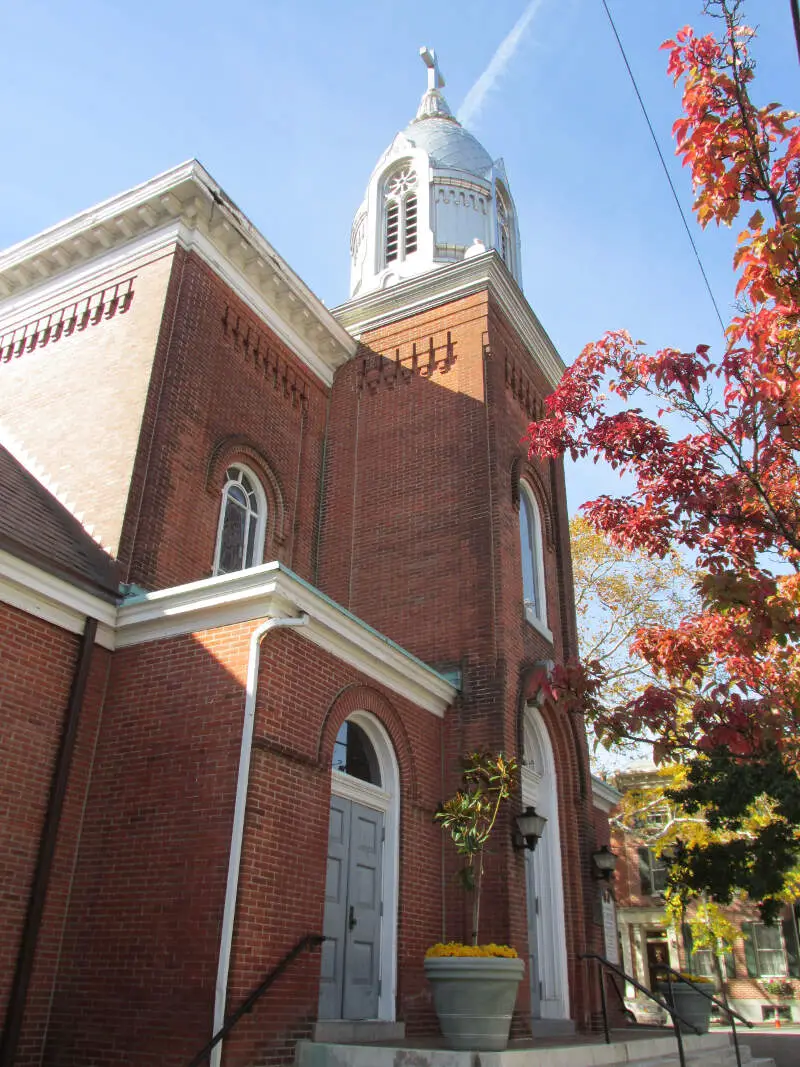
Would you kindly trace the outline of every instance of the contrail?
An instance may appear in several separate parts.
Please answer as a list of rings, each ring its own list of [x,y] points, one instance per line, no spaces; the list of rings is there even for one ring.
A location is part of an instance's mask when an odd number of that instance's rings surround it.
[[[487,95],[503,72],[513,56],[525,31],[543,0],[530,0],[522,14],[513,28],[498,47],[486,68],[470,89],[457,113],[457,119],[463,125],[469,125],[481,109]]]

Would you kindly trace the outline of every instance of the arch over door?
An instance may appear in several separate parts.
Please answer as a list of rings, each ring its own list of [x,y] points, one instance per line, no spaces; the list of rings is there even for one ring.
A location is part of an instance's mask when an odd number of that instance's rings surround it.
[[[398,882],[399,803],[399,770],[389,736],[375,717],[365,712],[354,712],[341,727],[334,750],[325,894],[324,933],[329,939],[322,946],[319,1011],[320,1019],[394,1019]]]
[[[533,1018],[564,1020],[570,1019],[564,910],[561,845],[558,804],[557,777],[552,746],[544,720],[537,708],[530,705],[525,708],[523,731],[522,801],[524,805],[533,805],[547,820],[543,834],[534,852],[526,852],[526,872],[530,965],[529,970],[531,989],[531,1014]]]

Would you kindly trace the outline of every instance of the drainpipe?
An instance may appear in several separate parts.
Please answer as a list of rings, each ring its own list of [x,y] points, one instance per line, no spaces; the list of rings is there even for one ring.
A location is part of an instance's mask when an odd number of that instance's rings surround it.
[[[6,1012],[5,1024],[0,1045],[0,1067],[13,1067],[22,1027],[28,992],[42,920],[64,802],[77,736],[80,717],[91,664],[98,621],[87,616],[79,648],[58,751],[52,776],[49,800],[40,837],[37,858],[17,960]]]
[[[296,617],[273,618],[259,625],[251,634],[247,674],[244,716],[227,881],[222,923],[220,951],[216,984],[213,1035],[224,1026],[230,960],[232,945],[249,778],[257,693],[261,643],[267,634],[277,629],[304,627],[310,620],[306,613]],[[219,1067],[221,1061],[222,1041],[212,1051],[210,1061],[211,1067]]]

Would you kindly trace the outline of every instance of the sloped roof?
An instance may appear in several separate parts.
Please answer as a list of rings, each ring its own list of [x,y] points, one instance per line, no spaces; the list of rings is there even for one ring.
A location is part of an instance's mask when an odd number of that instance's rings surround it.
[[[6,448],[0,445],[0,547],[45,569],[113,599],[118,594],[117,562],[93,540],[80,523]]]

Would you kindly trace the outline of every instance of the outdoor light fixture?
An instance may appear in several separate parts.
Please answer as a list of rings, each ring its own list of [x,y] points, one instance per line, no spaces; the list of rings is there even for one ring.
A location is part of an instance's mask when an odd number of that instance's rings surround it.
[[[515,829],[512,835],[512,843],[515,850],[521,850],[526,849],[532,852],[535,848],[543,832],[547,819],[537,813],[534,807],[529,806],[515,818]]]
[[[618,858],[616,854],[610,850],[609,845],[603,845],[600,849],[592,853],[592,860],[595,877],[609,881],[613,875],[617,864]]]

